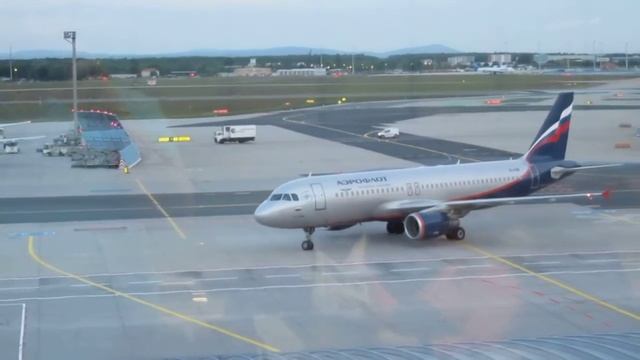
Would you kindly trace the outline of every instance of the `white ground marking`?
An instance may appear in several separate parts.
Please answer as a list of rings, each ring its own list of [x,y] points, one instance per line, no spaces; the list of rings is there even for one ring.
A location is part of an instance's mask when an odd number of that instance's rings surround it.
[[[501,278],[520,277],[531,278],[536,276],[528,273],[511,273],[507,274],[487,275],[475,275],[452,277],[437,277],[415,278],[388,280],[373,280],[353,282],[324,282],[304,284],[288,285],[275,285],[251,287],[235,287],[204,289],[191,289],[164,291],[132,292],[127,294],[134,296],[149,296],[182,294],[186,293],[191,294],[195,292],[204,294],[209,293],[217,293],[239,291],[250,291],[280,289],[298,289],[328,287],[349,286],[355,286],[379,284],[393,284],[423,282],[434,281],[451,281]],[[32,301],[61,300],[84,298],[104,298],[117,296],[109,293],[110,294],[78,295],[69,295],[45,297],[29,297],[10,299],[0,299],[0,303]],[[583,270],[577,271],[560,271],[538,272],[536,274],[549,275],[584,275],[589,274],[612,273],[640,272],[640,266],[639,268],[619,269]]]
[[[18,360],[22,360],[23,358],[24,338],[25,334],[26,318],[26,303],[20,303],[18,304],[0,304],[0,306],[20,306],[21,310],[21,323],[19,332],[18,347]]]

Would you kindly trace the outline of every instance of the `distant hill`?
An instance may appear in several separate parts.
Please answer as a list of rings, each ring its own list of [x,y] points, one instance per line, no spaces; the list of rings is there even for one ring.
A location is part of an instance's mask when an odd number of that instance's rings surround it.
[[[117,54],[78,52],[78,57],[85,58],[126,58],[169,57],[190,57],[194,56],[217,57],[240,57],[263,56],[305,55],[310,53],[315,54],[350,54],[354,52],[335,49],[323,48],[313,48],[297,46],[288,46],[286,47],[277,47],[261,49],[197,49],[180,52],[148,54]],[[382,58],[395,55],[412,54],[453,53],[460,52],[444,45],[436,44],[425,46],[399,49],[385,52],[359,51],[355,52]],[[17,51],[11,56],[15,59],[56,58],[68,58],[72,55],[70,50],[44,50],[29,50]],[[9,59],[9,53],[0,53],[0,59]]]
[[[27,59],[50,58],[71,58],[71,49],[67,50],[32,50],[14,51],[12,55],[13,59]],[[105,54],[101,54],[85,52],[78,52],[76,56],[83,58],[99,58],[112,57],[112,55]],[[0,53],[0,59],[9,59],[9,53]]]
[[[348,53],[344,51],[334,49],[288,46],[290,47],[278,47],[262,49],[240,49],[236,50],[232,49],[199,49],[182,52],[164,54],[160,55],[164,57],[183,56],[205,56],[218,57],[222,56],[227,57],[269,56],[300,55],[305,55],[310,53],[315,54],[337,54]]]
[[[404,48],[382,53],[378,53],[378,57],[386,57],[395,55],[416,54],[425,54],[448,53],[459,53],[460,51],[441,44],[434,44],[430,45],[418,47]]]

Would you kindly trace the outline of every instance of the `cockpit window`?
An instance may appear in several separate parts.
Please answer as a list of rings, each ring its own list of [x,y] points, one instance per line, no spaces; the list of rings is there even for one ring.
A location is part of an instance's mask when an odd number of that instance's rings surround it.
[[[299,201],[299,198],[297,194],[293,193],[289,194],[274,194],[271,196],[270,201],[281,201],[279,200],[288,201]]]

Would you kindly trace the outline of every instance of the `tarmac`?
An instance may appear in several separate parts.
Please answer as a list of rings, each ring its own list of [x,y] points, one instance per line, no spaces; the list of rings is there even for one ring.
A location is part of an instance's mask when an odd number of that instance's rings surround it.
[[[620,122],[638,123],[631,106],[640,106],[640,100],[608,105],[620,89],[614,86],[589,92],[593,105],[582,105],[574,111],[569,153],[587,160],[624,163],[618,167],[577,174],[544,191],[552,193],[614,189],[614,198],[604,203],[507,206],[474,212],[463,219],[468,239],[459,243],[441,239],[417,241],[386,234],[383,223],[366,223],[341,231],[318,230],[314,235],[315,251],[301,252],[302,231],[265,228],[252,221],[251,211],[278,183],[307,174],[476,161],[518,156],[529,145],[554,94],[546,92],[515,94],[513,102],[495,108],[482,103],[482,97],[445,100],[458,103],[454,108],[429,105],[438,100],[386,102],[227,118],[125,121],[125,126],[142,151],[143,161],[128,174],[106,169],[72,169],[65,158],[45,158],[33,151],[39,144],[21,143],[23,154],[0,157],[4,167],[0,190],[0,340],[1,358],[50,359],[176,359],[285,358],[289,359],[390,358],[638,358],[636,339],[640,336],[640,244],[636,241],[640,223],[640,166],[631,163],[640,140],[628,136]],[[211,139],[216,126],[228,123],[259,125],[256,143],[215,145]],[[55,134],[64,131],[63,123],[46,123],[11,129],[10,135]],[[382,142],[371,134],[390,123],[401,128],[401,138]],[[192,135],[192,143],[158,144],[158,135]],[[625,140],[632,143],[631,149],[614,149],[612,142]],[[625,81],[624,94],[630,98],[635,85]]]

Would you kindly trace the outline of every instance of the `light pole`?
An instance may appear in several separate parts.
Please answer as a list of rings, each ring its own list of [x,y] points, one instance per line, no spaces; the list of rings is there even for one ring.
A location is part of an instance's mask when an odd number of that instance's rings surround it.
[[[627,72],[628,70],[628,42],[626,42],[625,45],[625,68]]]
[[[76,55],[76,31],[64,31],[64,39],[68,42],[72,44],[72,73],[73,95],[73,124],[76,135],[79,135],[79,128],[77,114],[77,78]]]
[[[356,74],[355,73],[355,54],[352,53],[352,75]]]
[[[13,71],[14,73],[12,62],[12,46],[10,46],[9,51],[9,67],[10,77],[10,81],[13,81]]]
[[[597,58],[596,47],[596,42],[597,41],[593,40],[593,70],[595,73],[596,69]]]

